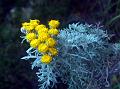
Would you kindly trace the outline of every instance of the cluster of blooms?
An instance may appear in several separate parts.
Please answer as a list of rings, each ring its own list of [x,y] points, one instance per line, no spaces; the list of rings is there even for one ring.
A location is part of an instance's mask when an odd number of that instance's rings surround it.
[[[41,24],[39,20],[30,20],[29,24],[26,22],[22,24],[21,32],[26,34],[25,35],[23,40],[25,39],[29,42],[31,47],[26,51],[28,55],[24,57],[20,58],[23,59],[28,60],[33,58],[35,59],[32,63],[32,69],[35,67],[39,67],[38,72],[36,72],[37,77],[38,75],[39,89],[49,89],[53,88],[60,82],[67,85],[67,89],[111,89],[111,85],[112,85],[110,81],[111,76],[116,73],[119,73],[120,69],[119,64],[120,66],[120,44],[118,43],[109,43],[109,40],[112,35],[109,34],[98,25],[100,24],[94,25],[96,26],[93,25],[78,23],[69,24],[69,26],[60,30],[57,30],[58,27],[60,23],[56,20],[53,20],[49,21],[49,27],[48,29],[45,25]],[[58,52],[59,50],[59,56],[58,54],[57,56]],[[51,63],[52,60],[56,60],[52,62]]]
[[[58,20],[53,20],[49,21],[48,26],[49,24],[49,28],[48,28],[44,25],[39,23],[41,22],[38,20],[30,20],[30,22],[26,22],[22,23],[22,28],[25,29],[26,33],[25,39],[29,42],[31,47],[37,49],[40,54],[41,52],[42,56],[40,60],[42,63],[49,64],[52,60],[52,58],[58,54],[58,51],[56,47],[57,43],[56,39],[54,38],[59,34],[59,30],[57,29],[60,23]]]

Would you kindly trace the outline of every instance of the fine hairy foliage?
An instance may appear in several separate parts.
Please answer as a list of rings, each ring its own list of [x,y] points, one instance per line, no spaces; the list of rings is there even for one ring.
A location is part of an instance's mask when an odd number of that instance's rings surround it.
[[[87,24],[77,23],[76,24],[72,24],[68,26],[68,28],[61,29],[59,35],[58,34],[57,39],[58,45],[57,43],[57,48],[59,51],[58,55],[56,56],[50,64],[44,64],[39,61],[41,57],[41,54],[36,49],[30,48],[26,51],[29,55],[22,58],[20,59],[27,59],[25,60],[32,59],[36,59],[32,64],[32,70],[34,67],[38,67],[39,69],[37,73],[40,88],[38,89],[47,89],[47,88],[55,86],[56,83],[59,83],[58,77],[60,78],[61,82],[68,85],[68,89],[106,89],[111,88],[111,84],[110,79],[111,75],[115,73],[120,71],[119,65],[120,63],[120,44],[118,43],[113,44],[108,42],[108,40],[110,40],[111,35],[108,35],[106,31],[105,31],[98,25],[95,26]],[[118,66],[115,65],[117,64]]]

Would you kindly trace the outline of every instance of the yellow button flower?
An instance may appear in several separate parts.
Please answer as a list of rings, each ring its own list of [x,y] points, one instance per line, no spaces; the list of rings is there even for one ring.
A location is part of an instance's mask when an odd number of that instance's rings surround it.
[[[24,29],[29,32],[33,30],[35,28],[32,26],[23,26]]]
[[[38,30],[38,34],[41,34],[43,32],[47,33],[48,32],[48,28],[40,28],[42,29]]]
[[[35,30],[37,31],[43,29],[41,28],[46,28],[46,26],[42,24],[41,24],[37,26],[36,26]]]
[[[36,34],[34,33],[30,33],[26,34],[25,38],[29,41],[30,41],[36,38]]]
[[[22,27],[29,26],[31,24],[27,22],[23,22],[25,23],[22,23]]]
[[[41,57],[41,62],[47,64],[48,64],[52,61],[52,57],[50,55],[46,54]]]
[[[57,28],[59,26],[60,22],[57,20],[53,20],[49,21],[49,24],[50,28]]]
[[[38,34],[38,38],[40,41],[44,41],[50,37],[51,36],[47,33],[43,32]]]
[[[56,29],[51,29],[47,32],[51,35],[58,35],[59,33],[60,32]]]
[[[41,43],[46,41],[41,37],[39,35],[38,39],[40,43]]]
[[[30,20],[30,25],[34,26],[34,27],[38,26],[40,21],[38,20]]]
[[[56,56],[58,54],[58,50],[55,48],[49,48],[49,51],[52,56]]]
[[[48,51],[48,46],[46,44],[42,43],[38,46],[38,51],[44,53]]]
[[[31,23],[24,22],[26,23],[22,23],[22,26],[25,30],[30,31],[34,29],[35,28],[31,25],[29,24]]]
[[[34,39],[30,42],[30,46],[34,48],[36,48],[39,44],[39,40],[38,39]]]
[[[31,26],[27,26],[24,28],[28,31],[32,31],[34,28],[34,27],[30,25]]]
[[[51,38],[49,38],[46,40],[46,44],[50,47],[54,47],[56,44],[56,43],[55,39]]]

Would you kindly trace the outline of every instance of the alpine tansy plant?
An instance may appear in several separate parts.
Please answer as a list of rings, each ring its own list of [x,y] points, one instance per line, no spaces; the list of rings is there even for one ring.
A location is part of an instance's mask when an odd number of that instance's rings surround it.
[[[41,24],[39,20],[30,20],[30,22],[25,22],[22,24],[21,31],[23,34],[22,39],[23,37],[23,41],[25,40],[30,44],[30,48],[26,51],[28,55],[24,57],[20,58],[23,59],[27,60],[31,59],[35,59],[32,62],[32,70],[34,67],[38,67],[38,72],[36,73],[38,77],[39,85],[39,89],[48,89],[51,87],[56,86],[56,83],[60,83],[60,82],[65,84],[68,85],[68,89],[110,89],[111,85],[110,78],[111,80],[111,75],[115,73],[120,71],[120,44],[117,43],[113,44],[108,42],[111,36],[106,33],[108,32],[104,30],[103,31],[101,27],[97,25],[95,26],[87,24],[77,23],[69,24],[68,28],[58,29],[59,24],[61,23],[57,20],[52,20],[48,22],[48,27],[42,24]]]

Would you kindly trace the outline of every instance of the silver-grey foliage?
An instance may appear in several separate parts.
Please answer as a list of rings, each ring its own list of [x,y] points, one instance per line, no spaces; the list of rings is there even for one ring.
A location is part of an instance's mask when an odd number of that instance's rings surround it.
[[[120,44],[118,43],[113,44],[108,42],[109,38],[110,40],[111,35],[108,35],[106,31],[104,30],[99,26],[92,26],[92,25],[76,23],[77,24],[72,24],[67,28],[62,29],[61,28],[60,33],[57,38],[58,43],[57,47],[59,51],[59,53],[49,65],[42,64],[39,60],[41,56],[36,49],[31,52],[32,49],[31,48],[27,51],[28,55],[28,56],[21,58],[24,59],[36,58],[37,59],[33,62],[32,67],[33,69],[35,66],[39,67],[39,71],[35,74],[37,74],[39,79],[37,80],[40,82],[39,87],[40,85],[40,89],[44,89],[54,86],[57,82],[58,84],[58,79],[56,78],[60,77],[61,82],[66,84],[68,85],[68,89],[107,89],[111,87],[110,78],[113,73],[118,72],[120,71]]]

